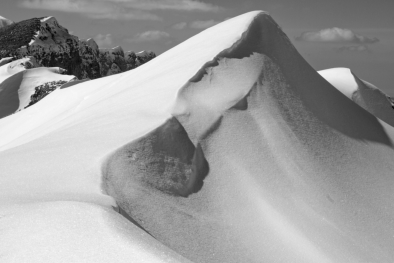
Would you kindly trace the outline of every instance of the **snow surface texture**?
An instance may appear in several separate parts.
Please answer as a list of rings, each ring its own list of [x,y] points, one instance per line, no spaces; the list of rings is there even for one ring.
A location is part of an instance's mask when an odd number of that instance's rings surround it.
[[[0,28],[2,28],[9,25],[13,24],[14,22],[8,19],[1,16],[0,17]]]
[[[45,99],[21,112],[0,120],[0,244],[3,262],[190,262],[305,262],[394,262],[394,228],[394,176],[393,127],[381,121],[349,99],[318,74],[299,54],[271,17],[263,12],[251,12],[224,22],[206,30],[135,70],[78,84],[52,93]]]

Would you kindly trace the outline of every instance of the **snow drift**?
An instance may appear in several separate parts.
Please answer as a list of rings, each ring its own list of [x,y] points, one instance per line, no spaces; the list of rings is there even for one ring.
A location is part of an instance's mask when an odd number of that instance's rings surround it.
[[[302,58],[272,18],[266,12],[251,12],[224,22],[206,30],[148,63],[132,71],[60,89],[35,105],[19,113],[0,120],[0,230],[0,246],[7,262],[20,262],[27,258],[32,262],[52,261],[119,262],[272,262],[392,262],[394,258],[393,245],[394,152],[392,143],[394,129],[350,100],[323,78]]]
[[[22,110],[29,105],[31,101],[31,97],[35,92],[35,88],[40,85],[53,81],[63,81],[68,82],[76,77],[69,75],[64,75],[60,74],[65,72],[63,69],[57,67],[51,68],[34,68],[36,65],[34,58],[28,57],[4,65],[0,67],[0,118],[7,116]]]

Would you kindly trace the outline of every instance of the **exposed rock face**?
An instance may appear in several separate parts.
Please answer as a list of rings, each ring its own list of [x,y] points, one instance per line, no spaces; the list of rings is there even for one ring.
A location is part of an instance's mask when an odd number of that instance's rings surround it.
[[[21,57],[20,50],[17,50],[24,46],[28,45],[32,39],[39,30],[41,25],[40,19],[36,18],[25,20],[0,29],[0,58],[11,57]]]
[[[89,39],[87,40],[80,40],[79,43],[79,54],[82,60],[81,67],[82,74],[79,78],[81,79],[88,78],[92,79],[99,78],[107,75],[102,75],[101,72],[101,67],[99,61],[99,50],[98,46],[94,40],[93,39]]]
[[[129,70],[133,69],[147,62],[156,57],[155,53],[148,51],[142,51],[137,53],[130,51],[124,52],[122,47],[118,46],[110,49],[99,49],[100,58],[99,62],[101,67],[101,75],[106,76],[115,74]]]
[[[31,97],[30,103],[24,108],[26,108],[33,105],[55,90],[60,87],[64,84],[68,82],[67,81],[60,80],[56,81],[48,82],[35,88],[35,92]]]
[[[125,53],[121,47],[117,47],[110,49],[100,49],[93,39],[81,40],[77,37],[69,34],[68,30],[60,25],[54,17],[46,17],[44,18],[34,18],[17,23],[0,30],[0,58],[10,57],[21,58],[27,56],[33,56],[40,66],[51,67],[60,67],[66,69],[68,74],[74,75],[80,79],[88,78],[92,79],[115,74],[136,68],[157,56],[152,52],[143,51],[136,54],[131,51]]]
[[[101,67],[101,75],[106,75],[106,76],[115,74],[126,71],[126,66],[125,57],[123,49],[119,46],[109,49],[99,49],[99,54],[100,58],[99,60]]]
[[[136,54],[136,67],[137,67],[156,57],[155,53],[151,51],[141,51],[137,53]]]

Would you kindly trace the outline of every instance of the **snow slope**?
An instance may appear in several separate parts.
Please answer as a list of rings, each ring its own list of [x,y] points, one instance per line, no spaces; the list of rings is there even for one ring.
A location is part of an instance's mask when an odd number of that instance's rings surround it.
[[[25,70],[28,69],[37,67],[38,65],[34,57],[24,57],[24,58],[13,61],[12,62],[12,58],[5,58],[0,61],[0,83],[4,81],[6,79],[17,73]]]
[[[344,68],[335,68],[318,71],[318,73],[346,96],[368,111],[387,123],[394,127],[394,104],[388,95],[385,94],[372,84],[362,80],[352,73],[350,69]]]
[[[0,67],[0,118],[2,118],[22,110],[29,105],[31,95],[33,95],[36,87],[45,83],[49,82],[62,80],[67,82],[75,78],[75,76],[61,74],[64,70],[57,68],[42,68],[25,69],[23,62],[24,63],[29,63],[29,58],[25,58]]]
[[[0,120],[0,244],[4,262],[47,262],[189,262],[273,262],[393,262],[394,206],[394,152],[393,148],[394,128],[382,122],[347,98],[317,73],[299,54],[272,18],[264,12],[252,12],[229,20],[210,28],[134,70],[60,89],[35,105],[19,113]]]

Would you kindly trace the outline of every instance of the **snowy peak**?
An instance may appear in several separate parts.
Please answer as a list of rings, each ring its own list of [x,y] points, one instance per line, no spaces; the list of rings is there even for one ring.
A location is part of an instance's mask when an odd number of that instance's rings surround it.
[[[0,16],[0,28],[2,28],[9,25],[14,24],[14,22],[4,17]]]

